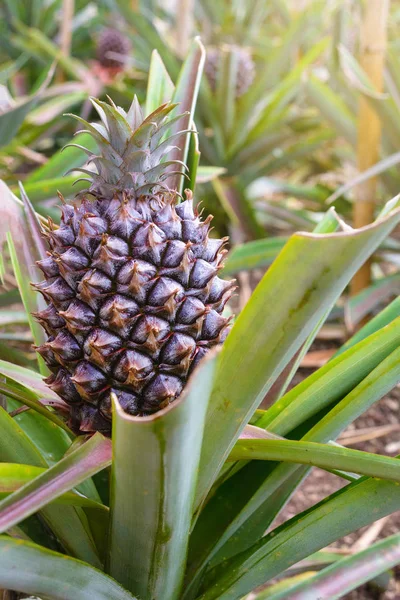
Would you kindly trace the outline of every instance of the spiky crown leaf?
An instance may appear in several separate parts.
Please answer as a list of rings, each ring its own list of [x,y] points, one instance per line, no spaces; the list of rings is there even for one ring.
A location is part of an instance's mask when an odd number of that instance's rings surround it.
[[[173,125],[188,113],[178,115],[173,117],[169,116],[177,104],[165,103],[145,118],[136,95],[128,112],[117,106],[109,97],[109,104],[94,98],[90,99],[100,118],[102,123],[90,123],[78,116],[72,114],[68,115],[79,121],[85,127],[77,133],[89,133],[98,145],[99,155],[77,144],[67,144],[79,148],[87,154],[89,163],[94,165],[97,172],[84,168],[75,168],[71,171],[79,171],[90,177],[82,179],[90,181],[89,191],[98,197],[111,198],[120,190],[135,197],[151,194],[160,189],[166,189],[164,182],[174,173],[181,173],[187,167],[179,160],[164,160],[167,154],[178,147],[174,144],[186,131],[182,130],[169,135]],[[176,171],[172,170],[174,165],[180,168]]]

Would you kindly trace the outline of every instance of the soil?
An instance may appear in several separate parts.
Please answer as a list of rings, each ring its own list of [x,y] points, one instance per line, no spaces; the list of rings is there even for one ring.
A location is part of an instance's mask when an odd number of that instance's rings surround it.
[[[347,447],[389,456],[395,456],[400,454],[400,429],[399,418],[400,384],[355,421],[342,435],[338,441]],[[338,477],[315,467],[285,508],[281,520],[284,521],[303,511],[344,486],[346,482]],[[386,518],[345,537],[328,548],[345,554],[357,550],[365,549],[378,540],[400,531],[400,510]],[[383,590],[371,585],[365,585],[343,597],[348,600],[400,600],[400,567],[395,569],[388,588]],[[296,384],[315,370],[301,368],[296,375]],[[318,351],[327,344],[316,343]]]

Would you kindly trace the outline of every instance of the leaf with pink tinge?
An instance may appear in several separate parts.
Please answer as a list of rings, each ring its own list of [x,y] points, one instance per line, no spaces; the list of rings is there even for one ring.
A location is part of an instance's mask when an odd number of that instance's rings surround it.
[[[4,536],[0,536],[0,587],[7,589],[11,589],[42,597],[50,597],[54,600],[65,600],[70,597],[76,600],[135,600],[135,598],[113,579],[84,562],[46,549],[38,545]]]
[[[347,557],[325,569],[307,581],[297,584],[294,588],[282,590],[284,592],[264,596],[269,600],[307,600],[311,598],[328,598],[332,600],[338,599],[384,572],[400,563],[400,534],[395,534],[375,544],[369,548],[355,555]],[[255,600],[264,600],[262,594]]]
[[[396,273],[379,279],[369,287],[363,290],[358,294],[349,299],[345,306],[345,324],[351,332],[356,326],[366,315],[370,314],[380,305],[381,305],[391,298],[398,295],[400,291],[400,274]]]
[[[24,205],[24,212],[25,216],[32,239],[34,246],[33,251],[37,254],[37,258],[41,260],[47,258],[47,249],[44,240],[40,223],[37,215],[29,199],[21,182],[19,182],[20,195]]]
[[[45,468],[30,465],[14,463],[0,463],[0,500],[31,482],[36,478],[46,472]],[[97,501],[91,499],[82,494],[75,491],[70,491],[64,493],[53,501],[57,504],[76,506],[80,506],[104,511],[107,516],[109,508]]]
[[[29,409],[32,409],[39,413],[66,431],[69,435],[73,436],[72,432],[64,422],[59,418],[55,412],[51,411],[46,408],[46,404],[56,407],[69,413],[69,407],[61,398],[57,400],[52,400],[39,398],[38,395],[31,390],[26,388],[23,390],[14,386],[9,382],[3,383],[0,379],[0,393],[7,397],[21,402],[21,405],[14,415]]]
[[[252,425],[246,425],[244,429],[241,433],[239,439],[249,439],[247,440],[256,439],[282,439],[281,437],[269,432],[262,428]]]
[[[59,401],[59,397],[45,384],[41,375],[36,372],[21,366],[13,364],[3,360],[0,360],[0,374],[5,377],[6,377],[19,384],[31,391],[34,391],[38,396],[49,399]]]
[[[65,493],[111,464],[112,452],[110,440],[97,433],[88,441],[66,456],[52,467],[0,503],[0,531],[4,532],[36,512]]]

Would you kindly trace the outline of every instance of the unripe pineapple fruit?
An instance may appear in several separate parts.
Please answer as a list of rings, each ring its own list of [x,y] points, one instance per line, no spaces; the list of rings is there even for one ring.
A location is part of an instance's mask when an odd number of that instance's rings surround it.
[[[228,320],[221,313],[232,292],[233,282],[218,278],[226,240],[209,238],[209,218],[202,220],[194,207],[191,192],[181,203],[179,194],[163,185],[177,161],[162,161],[182,132],[162,140],[177,117],[168,120],[168,115],[175,106],[171,104],[163,105],[145,119],[136,98],[127,113],[114,105],[92,100],[102,120],[101,125],[82,122],[98,143],[99,156],[86,151],[97,172],[80,169],[90,176],[91,185],[77,205],[63,204],[60,228],[55,228],[50,220],[47,235],[49,247],[48,257],[37,264],[45,275],[45,281],[35,285],[47,301],[48,307],[35,315],[48,334],[48,341],[37,349],[52,373],[45,381],[70,407],[70,427],[79,432],[101,431],[109,434],[111,426],[111,394],[115,393],[123,409],[133,415],[146,415],[156,412],[178,397],[195,365],[210,349],[223,341],[229,329]]]
[[[96,55],[100,65],[108,69],[113,69],[122,70],[124,67],[124,59],[128,56],[131,49],[131,44],[129,39],[119,31],[113,28],[104,28],[101,32],[97,41]]]
[[[209,83],[212,90],[215,91],[217,86],[218,73],[225,54],[229,54],[234,55],[237,61],[236,80],[235,92],[237,99],[246,93],[252,84],[255,78],[255,65],[250,52],[245,48],[234,45],[226,45],[222,47],[209,47],[207,50],[206,60],[204,69]]]

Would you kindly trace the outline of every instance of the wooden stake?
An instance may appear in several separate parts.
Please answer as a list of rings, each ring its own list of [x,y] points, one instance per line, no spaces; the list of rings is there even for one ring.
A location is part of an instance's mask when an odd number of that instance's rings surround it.
[[[387,25],[390,0],[366,0],[360,35],[360,64],[378,93],[383,91],[383,75],[387,37]],[[381,124],[378,116],[365,97],[361,96],[359,104],[358,123],[357,164],[360,173],[374,165],[379,159],[381,135]],[[375,208],[377,189],[377,178],[371,178],[356,188],[355,201],[353,212],[353,224],[356,229],[367,225],[373,221]],[[371,264],[368,260],[354,277],[351,286],[351,292],[353,296],[371,284]]]
[[[178,54],[181,58],[185,58],[190,46],[193,31],[194,21],[194,7],[195,5],[194,0],[178,0],[176,7],[176,49]]]
[[[70,56],[71,51],[72,31],[72,24],[74,12],[74,0],[63,0],[62,9],[62,17],[60,29],[60,49],[62,54],[67,57]],[[64,79],[64,75],[63,71],[59,68],[57,80],[62,82]]]

